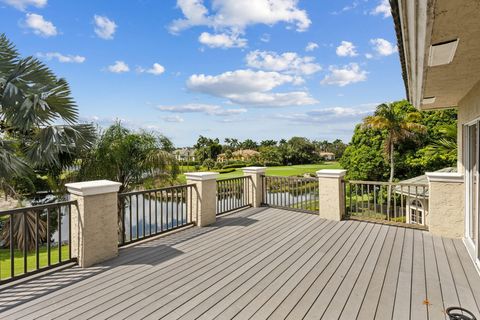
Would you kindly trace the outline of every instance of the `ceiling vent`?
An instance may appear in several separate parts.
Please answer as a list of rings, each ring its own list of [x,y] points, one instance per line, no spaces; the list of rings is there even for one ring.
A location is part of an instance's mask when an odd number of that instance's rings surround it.
[[[459,39],[454,40],[440,43],[436,44],[430,46],[428,66],[432,67],[442,65],[448,64],[452,62],[458,45]]]
[[[422,105],[431,104],[433,104],[435,102],[436,98],[437,97],[424,97],[422,101]]]

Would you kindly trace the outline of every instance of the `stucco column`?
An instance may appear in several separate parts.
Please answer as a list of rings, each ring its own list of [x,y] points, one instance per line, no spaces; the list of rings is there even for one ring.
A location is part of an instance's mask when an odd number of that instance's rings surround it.
[[[71,240],[72,256],[77,258],[77,261],[80,267],[85,268],[109,259],[118,255],[118,191],[121,183],[105,180],[92,181],[66,184],[67,190],[71,195],[71,199],[77,201],[77,207],[72,207],[71,218]]]
[[[216,179],[219,173],[211,172],[195,172],[193,173],[185,173],[187,184],[195,184],[196,186],[195,190],[192,195],[192,201],[191,206],[193,214],[192,221],[193,219],[197,226],[203,227],[215,223],[216,219]]]
[[[425,220],[430,232],[436,235],[453,238],[463,238],[465,234],[465,187],[463,175],[458,173],[434,172],[426,172],[429,184],[429,195],[428,214]]]
[[[346,170],[338,169],[325,169],[317,171],[317,175],[319,182],[319,217],[330,220],[339,221],[343,219],[345,208],[345,197],[343,183],[343,178],[346,174]]]
[[[243,170],[244,176],[250,177],[250,181],[247,185],[248,198],[250,200],[252,207],[259,207],[262,205],[263,197],[263,177],[266,171],[266,167],[244,167]]]

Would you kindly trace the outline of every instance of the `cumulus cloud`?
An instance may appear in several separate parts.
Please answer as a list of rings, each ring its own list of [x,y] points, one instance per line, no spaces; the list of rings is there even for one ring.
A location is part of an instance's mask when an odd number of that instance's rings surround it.
[[[109,72],[116,73],[122,73],[129,72],[130,70],[129,66],[123,61],[116,60],[114,64],[107,67],[107,69]]]
[[[242,114],[248,111],[244,108],[227,109],[217,105],[205,104],[185,104],[183,105],[159,106],[158,105],[157,109],[164,112],[183,113],[200,113],[208,115],[219,116],[232,116]]]
[[[45,53],[37,53],[37,57],[47,60],[51,60],[56,59],[58,62],[63,63],[82,63],[87,59],[83,56],[77,55],[65,55],[58,52],[49,52]]]
[[[383,15],[383,18],[387,18],[391,16],[391,10],[390,5],[388,0],[380,0],[380,2],[374,9],[370,11],[370,14],[375,15]]]
[[[170,115],[172,116],[167,116],[163,117],[163,120],[167,122],[178,123],[184,122],[184,120],[181,116],[177,115]]]
[[[172,33],[177,33],[192,26],[205,26],[210,27],[216,30],[226,29],[242,33],[247,26],[259,24],[273,25],[277,23],[282,22],[295,25],[297,31],[303,31],[307,30],[311,23],[306,11],[298,8],[298,0],[263,0],[249,1],[227,0],[216,0],[212,1],[210,11],[206,6],[204,0],[177,0],[177,6],[182,12],[184,17],[176,20],[172,22],[169,28]]]
[[[95,27],[94,31],[97,35],[99,37],[103,39],[109,40],[113,39],[114,34],[118,26],[117,26],[115,22],[109,19],[108,17],[104,16],[95,15],[94,17],[94,21]]]
[[[241,37],[237,34],[231,34],[233,33],[227,34],[228,33],[211,34],[207,32],[203,32],[198,38],[199,42],[211,48],[236,48],[245,47],[247,43],[247,39]]]
[[[309,52],[314,50],[318,48],[320,46],[317,43],[313,42],[309,42],[306,47],[305,50],[305,51]]]
[[[270,34],[266,33],[265,33],[260,37],[260,41],[267,43],[270,42],[271,36]]]
[[[56,36],[58,33],[56,28],[52,22],[45,20],[43,16],[41,15],[30,13],[26,13],[25,26],[26,27],[32,30],[34,34],[46,37]]]
[[[397,52],[398,51],[398,47],[392,43],[384,39],[380,38],[375,38],[377,39],[371,39],[370,42],[373,46],[373,50],[378,54],[382,56],[388,56]]]
[[[189,90],[227,99],[232,103],[249,106],[268,107],[282,107],[292,105],[306,105],[318,102],[306,92],[300,91],[281,93],[274,93],[270,91],[284,84],[298,84],[299,80],[297,76],[282,74],[277,72],[255,71],[248,69],[244,70],[229,71],[215,76],[200,74],[195,74],[190,77],[187,82],[187,87]]]
[[[316,59],[313,57],[302,57],[293,52],[287,52],[280,54],[273,52],[256,50],[247,54],[246,59],[247,64],[249,67],[271,71],[284,72],[284,73],[302,75],[309,75],[317,72],[321,70],[321,66],[313,61]]]
[[[30,6],[38,8],[42,8],[46,6],[47,4],[47,0],[2,0],[2,2],[15,8],[19,10],[24,11]]]
[[[342,87],[354,83],[364,81],[367,79],[367,73],[365,70],[361,70],[360,66],[356,63],[351,63],[342,67],[330,66],[329,69],[329,74],[327,74],[321,82],[321,84],[333,85],[337,85]]]
[[[149,73],[155,75],[160,75],[164,73],[165,71],[165,67],[158,63],[154,63],[151,68],[146,69],[141,67],[136,68],[136,71],[140,73]]]
[[[353,57],[358,55],[355,45],[351,42],[347,41],[342,41],[340,45],[336,48],[336,54],[339,56],[345,57],[348,56]]]

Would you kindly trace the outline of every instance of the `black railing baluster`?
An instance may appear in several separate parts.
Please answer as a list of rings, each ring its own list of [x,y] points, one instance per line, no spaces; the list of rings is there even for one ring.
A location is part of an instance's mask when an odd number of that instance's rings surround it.
[[[23,231],[24,235],[23,252],[23,260],[24,274],[28,273],[27,272],[27,257],[28,253],[27,248],[27,224],[27,218],[28,212],[24,212],[23,215]]]
[[[58,207],[57,215],[58,227],[58,262],[61,262],[62,260],[62,254],[61,250],[62,248],[61,243],[62,243],[61,239],[62,234],[61,231],[62,227],[61,214],[61,207]]]
[[[40,248],[39,240],[40,242],[39,235],[39,214],[41,214],[37,211],[35,211],[35,247],[36,265],[36,269],[40,269],[39,246]]]
[[[46,231],[47,241],[47,252],[48,266],[51,266],[51,251],[50,226],[50,210],[51,209],[47,208],[46,224],[46,228],[47,232]]]

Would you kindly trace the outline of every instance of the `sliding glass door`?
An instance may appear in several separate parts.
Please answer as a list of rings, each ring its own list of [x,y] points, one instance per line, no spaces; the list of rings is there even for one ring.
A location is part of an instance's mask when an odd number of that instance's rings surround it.
[[[480,260],[480,245],[479,232],[480,228],[479,209],[479,160],[480,124],[478,120],[477,122],[465,126],[464,132],[465,160],[466,195],[466,207],[467,211],[466,218],[466,238],[470,245],[470,254],[477,259]]]

